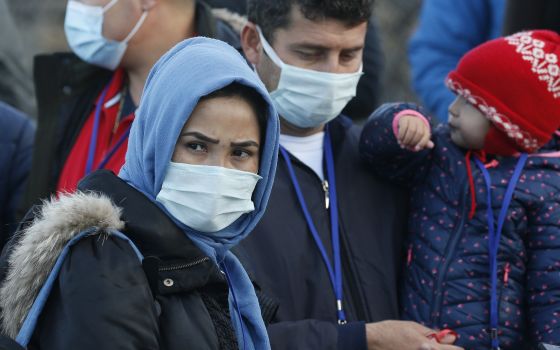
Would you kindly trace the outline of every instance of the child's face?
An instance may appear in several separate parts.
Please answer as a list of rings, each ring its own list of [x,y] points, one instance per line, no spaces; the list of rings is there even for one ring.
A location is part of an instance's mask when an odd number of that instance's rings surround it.
[[[479,150],[484,147],[484,141],[490,127],[490,123],[484,115],[464,98],[460,96],[457,96],[453,103],[449,107],[449,116],[448,121],[450,129],[451,140],[458,146],[465,149]]]

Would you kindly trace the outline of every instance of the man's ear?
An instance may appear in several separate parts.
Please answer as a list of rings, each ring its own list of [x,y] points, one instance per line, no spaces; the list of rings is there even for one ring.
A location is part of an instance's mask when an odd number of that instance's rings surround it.
[[[157,5],[159,1],[157,0],[141,0],[141,4],[143,12],[144,11],[148,11],[150,10]]]
[[[251,22],[247,22],[242,30],[241,35],[241,44],[244,54],[248,61],[255,65],[259,63],[262,53],[262,46],[258,32],[255,24]]]

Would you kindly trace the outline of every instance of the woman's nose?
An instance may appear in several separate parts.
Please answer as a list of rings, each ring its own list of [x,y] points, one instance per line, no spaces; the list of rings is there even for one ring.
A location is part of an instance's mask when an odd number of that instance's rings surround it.
[[[213,166],[227,168],[233,168],[230,157],[226,154],[222,154],[221,152],[214,154],[214,156],[209,159],[208,165]]]

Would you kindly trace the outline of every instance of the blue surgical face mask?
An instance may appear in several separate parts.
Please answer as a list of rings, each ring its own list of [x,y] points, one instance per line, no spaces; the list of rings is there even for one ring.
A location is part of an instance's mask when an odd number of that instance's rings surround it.
[[[206,233],[217,232],[229,226],[244,214],[255,210],[252,200],[252,195],[257,183],[262,178],[256,174],[222,167],[186,164],[170,162],[160,191],[156,197],[156,201],[162,204],[172,216],[187,226],[195,230]]]
[[[144,11],[142,15],[127,37],[122,41],[115,41],[104,38],[102,34],[103,24],[103,14],[118,2],[118,0],[113,0],[103,7],[86,5],[80,2],[74,0],[70,0],[67,6],[64,27],[68,43],[73,52],[83,60],[89,63],[112,70],[115,70],[119,65],[127,49],[128,43],[140,28],[146,18],[148,12]]]
[[[362,66],[356,73],[331,73],[305,69],[286,64],[282,61],[264,37],[259,27],[257,28],[265,54],[281,69],[280,77],[277,88],[270,94],[279,115],[291,124],[301,128],[310,128],[322,125],[337,117],[348,103],[356,94],[357,86],[362,74]]]

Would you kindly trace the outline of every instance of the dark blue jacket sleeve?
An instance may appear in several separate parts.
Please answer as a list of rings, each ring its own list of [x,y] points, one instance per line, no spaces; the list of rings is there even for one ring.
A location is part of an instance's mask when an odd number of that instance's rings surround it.
[[[535,195],[532,202],[532,207],[528,209],[528,231],[527,254],[528,259],[527,274],[527,295],[526,304],[528,307],[529,333],[532,337],[531,343],[536,345],[540,342],[555,344],[560,344],[560,324],[557,319],[560,314],[560,267],[560,198],[558,194],[560,190],[560,183],[543,178],[540,184],[543,192],[551,195]]]
[[[365,328],[364,322],[352,322],[345,325],[336,325],[331,322],[315,320],[302,320],[290,322],[281,322],[269,325],[268,330],[272,349],[277,350],[367,350]]]
[[[115,237],[104,238],[95,236],[80,240],[71,250],[64,263],[46,304],[30,344],[30,348],[39,348],[45,350],[61,350],[80,349],[84,350],[113,349],[133,350],[144,349],[156,350],[160,348],[158,317],[155,302],[141,264],[129,243]]]
[[[447,120],[447,110],[454,97],[444,84],[444,80],[448,73],[455,68],[460,59],[466,52],[484,42],[500,35],[505,11],[505,0],[424,0],[418,27],[409,44],[409,58],[411,69],[413,87],[425,106],[436,115],[440,122]]]
[[[384,104],[374,112],[365,125],[362,132],[360,140],[360,153],[362,157],[371,170],[379,176],[389,181],[400,185],[409,187],[424,179],[428,171],[431,164],[433,150],[426,149],[418,152],[414,152],[400,147],[394,134],[392,125],[394,117],[401,111],[409,109],[418,111],[424,115],[417,105],[402,103],[400,104]]]
[[[6,242],[14,231],[17,225],[15,214],[23,193],[26,182],[30,171],[34,139],[35,127],[30,119],[16,110],[6,105],[1,104],[0,107],[0,130],[1,138],[0,143],[2,151],[0,155],[0,233],[3,235],[0,238],[0,246]]]

